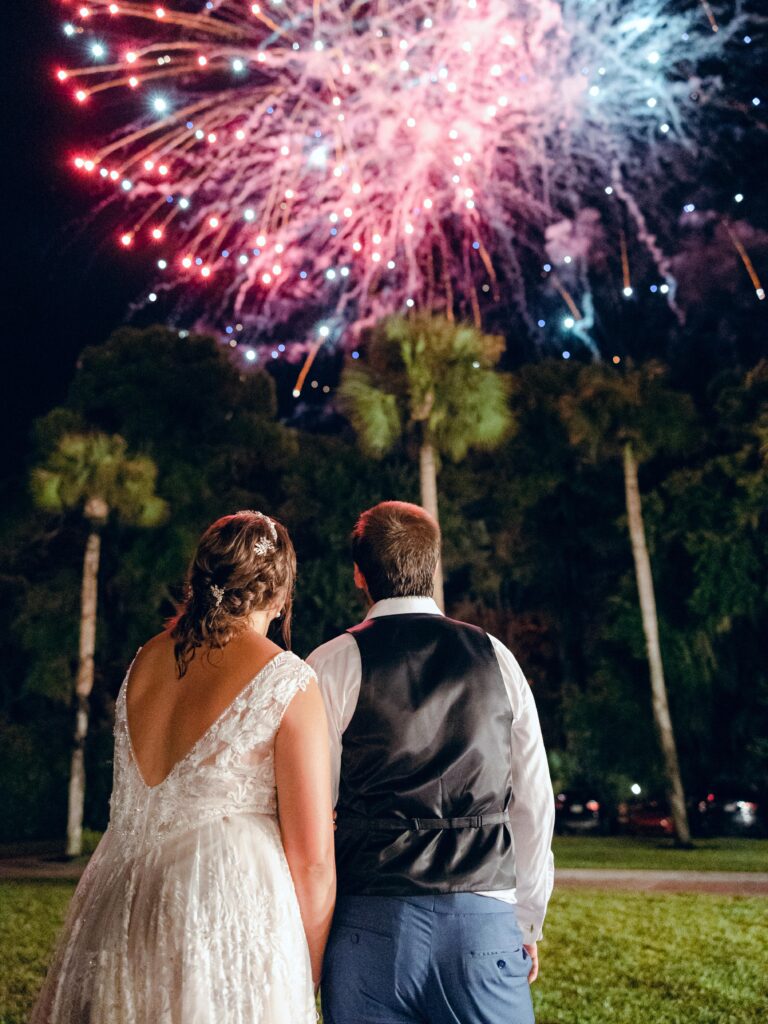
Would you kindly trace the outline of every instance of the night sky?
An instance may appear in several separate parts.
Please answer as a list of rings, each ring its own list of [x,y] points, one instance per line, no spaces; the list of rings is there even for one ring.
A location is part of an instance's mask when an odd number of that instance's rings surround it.
[[[103,339],[123,319],[128,303],[140,284],[140,278],[117,268],[105,255],[102,237],[87,230],[87,219],[92,208],[92,198],[66,165],[78,129],[50,71],[64,50],[59,14],[51,0],[25,0],[5,7],[12,24],[5,38],[13,44],[7,58],[11,65],[3,108],[10,121],[4,136],[14,141],[6,151],[5,165],[12,177],[6,189],[4,254],[8,265],[4,272],[10,316],[4,331],[4,371],[3,432],[11,459],[4,460],[2,474],[17,470],[24,457],[31,419],[63,399],[80,349]]]
[[[0,467],[0,479],[15,487],[29,451],[31,421],[64,399],[79,353],[85,346],[101,342],[129,317],[129,306],[153,281],[153,270],[140,255],[127,254],[115,248],[113,232],[94,222],[95,195],[91,183],[74,173],[70,161],[80,142],[93,139],[110,128],[109,120],[99,124],[99,105],[78,109],[54,78],[55,68],[70,59],[70,48],[61,30],[63,15],[54,0],[26,0],[8,5],[11,73],[7,76],[3,111],[8,120],[5,137],[14,140],[4,164],[9,173],[4,214],[6,307],[10,312],[3,333],[3,399],[0,412],[7,454]],[[281,395],[289,396],[296,368],[276,368]],[[338,373],[339,357],[326,362],[325,371],[330,379]],[[148,309],[132,319],[137,325],[153,321]],[[322,390],[307,397],[322,402]]]
[[[4,254],[7,264],[3,277],[7,287],[3,372],[5,398],[1,404],[7,456],[0,471],[0,480],[17,480],[27,458],[30,421],[64,399],[79,352],[87,345],[98,343],[127,318],[130,301],[145,292],[152,279],[152,269],[135,254],[116,251],[112,232],[93,222],[94,191],[68,164],[79,143],[103,134],[109,123],[98,124],[99,107],[74,108],[53,76],[58,61],[66,62],[67,46],[61,31],[61,13],[54,0],[26,0],[5,4],[11,27],[6,26],[6,40],[11,42],[4,111],[8,119],[4,138],[9,139],[4,165],[11,175],[6,191]],[[755,138],[744,140],[743,156],[734,178],[728,170],[719,184],[724,193],[735,187],[763,192],[764,142],[756,131]],[[740,303],[751,302],[743,334],[749,335],[745,361],[754,361],[764,347],[765,303],[756,304],[745,279]],[[631,354],[631,337],[637,332],[639,344],[648,345],[636,323],[621,329]],[[296,370],[282,367],[277,372],[281,393],[289,388]],[[766,275],[765,251],[752,253],[759,270]],[[328,380],[338,371],[339,357],[324,367]],[[151,321],[149,311],[140,313],[137,324]],[[309,397],[322,399],[320,389]],[[758,220],[766,213],[763,200]]]

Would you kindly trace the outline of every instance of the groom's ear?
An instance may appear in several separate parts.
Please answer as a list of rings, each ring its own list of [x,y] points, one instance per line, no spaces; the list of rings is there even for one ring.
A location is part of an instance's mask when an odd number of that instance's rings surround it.
[[[356,588],[367,593],[367,583],[357,563],[353,563],[354,571],[354,583]]]

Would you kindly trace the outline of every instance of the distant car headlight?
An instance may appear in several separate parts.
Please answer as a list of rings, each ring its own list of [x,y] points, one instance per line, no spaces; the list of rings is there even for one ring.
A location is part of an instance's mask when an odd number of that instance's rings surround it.
[[[744,823],[749,824],[753,823],[756,817],[757,805],[750,801],[737,801],[736,806],[738,810],[738,814],[740,818]]]

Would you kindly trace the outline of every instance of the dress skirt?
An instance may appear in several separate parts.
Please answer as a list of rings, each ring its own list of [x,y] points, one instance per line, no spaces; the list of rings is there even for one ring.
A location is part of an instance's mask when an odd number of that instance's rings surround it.
[[[127,857],[119,835],[109,828],[91,859],[73,898],[61,940],[30,1024],[315,1024],[316,1015],[309,957],[298,904],[274,815],[238,814],[218,818],[154,844],[145,842],[134,856]]]

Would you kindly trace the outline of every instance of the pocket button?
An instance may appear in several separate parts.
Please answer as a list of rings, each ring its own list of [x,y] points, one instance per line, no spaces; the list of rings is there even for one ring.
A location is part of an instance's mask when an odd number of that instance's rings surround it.
[[[501,969],[502,969],[506,966],[506,962],[502,959],[501,959],[497,961],[497,967]]]
[[[359,934],[357,933],[353,933],[350,938],[351,938],[351,942],[354,944],[359,944],[360,938]]]

